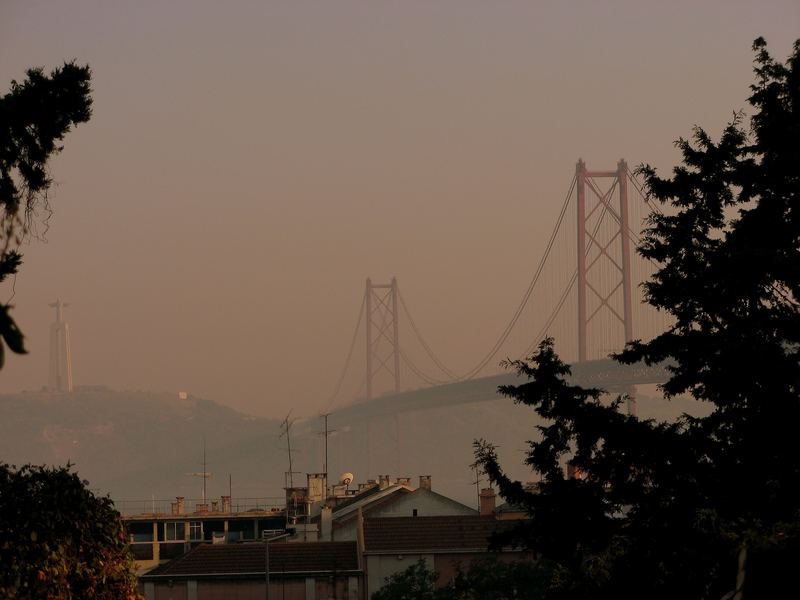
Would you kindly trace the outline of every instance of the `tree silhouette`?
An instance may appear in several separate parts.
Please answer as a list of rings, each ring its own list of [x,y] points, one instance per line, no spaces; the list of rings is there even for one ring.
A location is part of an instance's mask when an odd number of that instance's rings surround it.
[[[18,248],[25,239],[35,234],[36,217],[49,216],[48,194],[52,181],[48,174],[48,161],[63,148],[59,144],[74,125],[88,121],[91,115],[90,68],[69,62],[45,75],[42,69],[28,69],[26,80],[21,83],[12,80],[10,91],[0,98],[0,283],[16,273],[23,260]],[[0,336],[10,350],[16,353],[25,353],[23,336],[10,314],[10,305],[0,303]],[[0,341],[0,368],[4,361],[4,346]]]
[[[688,394],[711,409],[705,418],[685,416],[671,423],[637,419],[620,413],[620,399],[608,403],[599,390],[585,390],[567,383],[568,367],[557,357],[552,340],[545,340],[530,360],[509,363],[528,383],[500,388],[502,393],[532,407],[546,420],[538,440],[531,442],[526,462],[543,477],[536,494],[505,476],[491,443],[476,441],[476,460],[509,501],[525,505],[533,518],[504,542],[522,543],[557,563],[547,597],[720,598],[742,584],[744,572],[736,562],[749,555],[745,587],[750,595],[767,594],[787,583],[790,572],[778,568],[799,558],[800,458],[793,433],[800,418],[800,184],[800,40],[784,65],[773,60],[761,38],[755,41],[755,81],[751,88],[752,118],[736,113],[717,141],[697,126],[690,140],[677,140],[683,161],[664,179],[650,165],[641,168],[651,198],[665,207],[651,215],[639,252],[660,265],[652,280],[645,284],[646,301],[675,318],[672,327],[651,341],[631,343],[616,359],[625,362],[667,363],[670,375],[663,388],[666,397]],[[580,477],[565,477],[560,466],[565,460]]]

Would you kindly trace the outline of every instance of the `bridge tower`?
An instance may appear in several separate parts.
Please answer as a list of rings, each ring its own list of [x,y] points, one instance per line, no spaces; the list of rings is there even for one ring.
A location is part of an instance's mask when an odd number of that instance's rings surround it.
[[[628,198],[628,168],[625,160],[619,160],[616,171],[588,171],[583,160],[579,160],[576,166],[577,215],[578,343],[578,362],[588,361],[588,335],[590,322],[605,308],[611,316],[611,321],[622,327],[622,344],[633,340],[631,256],[631,247]],[[607,239],[597,235],[602,221],[607,213],[614,221],[614,233]],[[625,392],[627,396],[628,414],[637,415],[636,386],[630,386]],[[609,279],[602,286],[597,278],[592,279],[592,272],[602,270]],[[595,179],[611,179],[611,185],[604,193]],[[588,312],[587,292],[591,292],[596,301],[591,312]],[[612,197],[616,189],[619,201],[618,209],[613,206]],[[614,251],[613,245],[619,242],[619,252]],[[587,188],[591,194],[587,202]]]
[[[395,392],[400,392],[400,361],[397,281],[394,276],[389,284],[373,284],[369,277],[366,281],[365,300],[366,306],[366,399],[373,399],[373,384],[375,376],[382,372],[387,372],[393,382]]]
[[[398,307],[398,286],[396,277],[392,277],[390,284],[374,284],[369,277],[366,281],[365,298],[366,319],[366,396],[368,400],[373,398],[373,387],[374,379],[378,374],[387,373],[392,380],[395,394],[400,391],[400,357]],[[388,437],[393,438],[398,473],[401,469],[402,455],[400,421],[399,413],[394,413],[392,418],[394,431]],[[375,419],[370,418],[367,424],[367,465],[368,473],[373,474],[372,458],[374,450],[373,433]]]
[[[69,392],[73,391],[72,372],[72,366],[68,323],[64,319],[64,308],[69,305],[59,299],[54,303],[48,305],[56,309],[56,321],[50,326],[50,355],[48,387],[50,391],[61,392]]]
[[[588,171],[584,160],[579,160],[576,166],[577,216],[578,356],[580,363],[589,359],[587,344],[589,325],[604,308],[610,313],[612,320],[621,326],[624,344],[633,339],[631,263],[631,247],[628,202],[628,169],[625,160],[619,160],[616,171]],[[597,234],[599,223],[607,213],[615,222],[615,231],[610,239],[602,239]],[[610,285],[600,286],[592,277],[592,272],[600,270],[604,266],[610,273]],[[604,193],[597,184],[596,179],[612,179],[611,185]],[[588,291],[597,299],[594,308],[589,313],[587,298]],[[612,196],[617,189],[619,202],[618,209],[613,206]],[[619,242],[619,254],[612,248],[615,242]],[[590,193],[587,200],[587,188]]]

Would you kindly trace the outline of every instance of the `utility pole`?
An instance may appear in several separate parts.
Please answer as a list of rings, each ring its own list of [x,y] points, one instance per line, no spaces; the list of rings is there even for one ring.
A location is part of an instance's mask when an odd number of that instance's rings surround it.
[[[325,439],[324,443],[325,453],[324,467],[323,472],[325,473],[326,483],[327,486],[328,474],[328,438],[329,434],[328,425],[328,418],[330,413],[323,414],[324,420],[324,433]]]
[[[288,533],[284,533],[271,537],[267,536],[267,531],[262,532],[265,548],[265,600],[270,600],[270,579],[269,556],[269,542],[288,537],[292,534]]]

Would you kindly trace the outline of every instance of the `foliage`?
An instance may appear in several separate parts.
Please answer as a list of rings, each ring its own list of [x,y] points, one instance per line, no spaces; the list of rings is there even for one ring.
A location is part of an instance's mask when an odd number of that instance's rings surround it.
[[[508,501],[526,506],[532,519],[501,542],[521,543],[557,563],[545,597],[720,598],[735,586],[739,552],[747,548],[756,571],[744,585],[753,597],[788,577],[767,566],[799,558],[800,454],[796,449],[794,429],[800,417],[800,151],[800,40],[785,65],[772,60],[761,38],[754,43],[756,80],[749,100],[755,111],[747,128],[745,116],[737,113],[716,142],[702,128],[695,128],[692,140],[677,140],[683,159],[670,178],[661,178],[651,166],[641,167],[650,196],[666,208],[651,215],[638,253],[658,263],[658,272],[645,286],[647,302],[674,317],[674,325],[650,342],[633,341],[617,359],[623,362],[667,362],[670,374],[662,389],[667,397],[687,393],[712,409],[706,418],[684,416],[672,424],[638,419],[620,412],[620,400],[604,402],[601,390],[584,390],[565,381],[570,369],[557,357],[552,340],[545,340],[531,359],[508,364],[529,382],[499,390],[516,401],[533,407],[548,423],[539,427],[540,440],[531,442],[525,462],[543,477],[536,494],[505,476],[491,443],[476,441],[476,459]],[[566,478],[560,465],[567,460],[582,476]]]
[[[403,571],[394,574],[387,578],[384,587],[372,594],[372,600],[442,600],[436,589],[437,574],[428,568],[424,559],[421,559]]]
[[[372,595],[372,600],[539,600],[549,572],[547,568],[529,561],[503,561],[494,557],[472,561],[466,570],[460,568],[453,580],[437,589],[438,574],[428,568],[423,558],[404,570],[389,577],[383,587]]]
[[[504,561],[492,556],[492,558],[476,560],[471,562],[466,570],[459,570],[455,578],[444,590],[447,600],[539,600],[550,577],[550,565],[523,560]]]
[[[91,115],[90,71],[88,66],[80,66],[70,61],[46,76],[42,69],[28,69],[26,80],[21,83],[12,80],[10,91],[0,98],[0,282],[17,273],[23,257],[18,251],[19,245],[35,231],[35,218],[43,214],[48,219],[50,210],[47,195],[52,183],[47,167],[50,159],[63,149],[59,144],[74,125],[88,121]],[[10,305],[0,303],[0,336],[12,352],[25,353],[22,335],[9,313]],[[0,368],[4,360],[4,347],[0,341]]]
[[[96,497],[69,467],[51,468],[27,465],[19,469],[0,463],[0,598],[37,599],[81,598],[103,600],[138,599],[132,559],[118,513],[109,497]]]

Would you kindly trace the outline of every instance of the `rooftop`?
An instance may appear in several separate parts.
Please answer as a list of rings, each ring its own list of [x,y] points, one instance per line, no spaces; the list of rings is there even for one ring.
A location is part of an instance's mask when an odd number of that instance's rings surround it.
[[[265,557],[265,548],[262,542],[234,544],[200,544],[184,555],[143,575],[141,579],[157,578],[217,576],[222,575],[264,575]],[[270,575],[328,572],[358,571],[358,555],[356,542],[275,542],[270,544],[269,551]]]
[[[388,498],[397,494],[404,494],[411,493],[411,489],[407,486],[402,484],[392,484],[383,489],[377,487],[371,488],[349,500],[345,503],[341,503],[333,509],[333,517],[338,520],[343,518],[350,514],[355,514],[359,508],[373,505],[384,501]]]
[[[433,550],[476,550],[485,551],[489,544],[489,537],[494,533],[510,526],[509,522],[499,521],[492,516],[467,515],[463,516],[400,517],[368,518],[364,520],[365,549],[366,553],[390,553]]]

